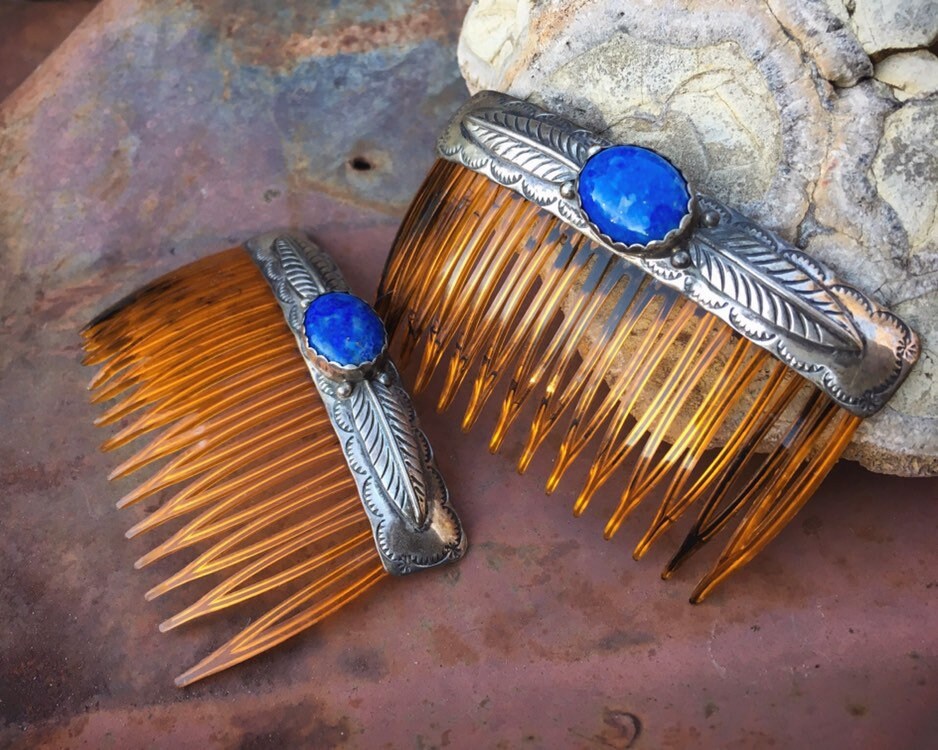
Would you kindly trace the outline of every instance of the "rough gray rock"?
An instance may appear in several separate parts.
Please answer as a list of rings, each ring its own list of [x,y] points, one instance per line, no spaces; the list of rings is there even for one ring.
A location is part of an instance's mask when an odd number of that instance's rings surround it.
[[[874,471],[905,475],[938,475],[938,161],[934,135],[938,130],[938,61],[931,52],[913,49],[931,44],[938,35],[938,3],[934,0],[854,0],[766,0],[741,4],[730,0],[656,0],[641,4],[604,0],[477,0],[468,11],[459,43],[460,68],[471,90],[495,89],[533,100],[614,138],[655,148],[672,158],[700,188],[728,202],[831,265],[843,279],[864,289],[905,317],[921,333],[924,353],[909,379],[887,408],[864,423],[847,455]]]
[[[885,50],[906,49],[916,47],[926,47],[938,40],[938,3],[934,0],[854,0],[852,15],[852,26],[863,48],[871,55]],[[839,0],[828,0],[830,5],[840,5]]]

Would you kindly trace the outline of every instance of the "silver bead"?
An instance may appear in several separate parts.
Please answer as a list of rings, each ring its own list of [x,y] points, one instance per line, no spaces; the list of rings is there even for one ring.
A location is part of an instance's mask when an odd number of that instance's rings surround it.
[[[676,268],[683,269],[687,268],[692,264],[692,259],[689,253],[685,250],[679,250],[672,255],[671,260],[672,265]]]
[[[702,221],[704,225],[711,228],[716,227],[720,223],[721,219],[720,215],[717,211],[709,210],[704,213],[702,217]]]

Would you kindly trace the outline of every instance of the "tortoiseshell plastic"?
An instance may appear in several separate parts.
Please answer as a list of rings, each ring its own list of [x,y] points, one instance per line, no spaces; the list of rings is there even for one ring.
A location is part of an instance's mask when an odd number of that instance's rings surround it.
[[[554,492],[578,456],[587,456],[589,472],[573,503],[578,515],[620,468],[627,467],[618,504],[605,528],[606,539],[614,535],[634,508],[645,501],[659,504],[653,521],[633,550],[637,560],[663,532],[695,506],[698,515],[662,577],[669,577],[680,564],[734,520],[739,520],[716,564],[694,590],[690,601],[699,602],[732,572],[753,558],[805,504],[844,450],[860,420],[772,356],[706,312],[515,193],[459,165],[439,160],[433,167],[404,220],[384,272],[377,302],[402,366],[417,359],[414,391],[422,391],[440,373],[439,410],[450,408],[461,391],[468,393],[461,427],[469,431],[491,398],[501,403],[489,444],[497,452],[511,428],[526,434],[517,467],[523,472],[550,434],[560,442],[546,491]],[[630,355],[621,354],[628,339]]]
[[[169,491],[155,512],[142,516],[126,535],[131,538],[169,526],[170,532],[135,563],[139,569],[167,556],[190,553],[181,568],[145,595],[150,600],[183,586],[194,591],[195,601],[159,625],[165,631],[236,605],[254,618],[248,626],[175,680],[180,687],[250,658],[303,631],[364,593],[387,575],[376,550],[370,526],[338,440],[278,304],[262,274],[242,247],[202,259],[164,276],[102,314],[84,332],[85,364],[101,366],[90,386],[96,403],[118,398],[96,422],[121,427],[102,447],[113,451],[156,430],[163,430],[111,472],[115,480],[162,459],[165,463],[118,502],[126,508]]]

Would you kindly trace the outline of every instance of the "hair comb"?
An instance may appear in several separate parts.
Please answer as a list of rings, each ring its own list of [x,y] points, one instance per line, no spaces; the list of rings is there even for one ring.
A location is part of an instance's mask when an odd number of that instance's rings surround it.
[[[173,554],[189,553],[186,563],[145,595],[151,600],[184,585],[198,591],[193,602],[160,625],[162,632],[235,605],[250,610],[256,620],[175,680],[180,687],[245,660],[297,634],[364,593],[389,574],[400,575],[460,559],[467,542],[412,406],[386,353],[387,333],[369,305],[351,294],[337,267],[322,250],[295,234],[271,233],[171,272],[106,310],[84,330],[85,363],[101,365],[90,386],[95,403],[118,399],[96,422],[123,425],[102,447],[112,451],[158,429],[156,437],[113,470],[111,479],[126,476],[161,458],[167,461],[117,503],[125,508],[170,489],[157,510],[143,517],[126,533],[129,538],[169,525],[173,531],[136,562],[137,569]]]
[[[616,144],[532,104],[495,92],[478,93],[457,113],[438,141],[438,157],[402,223],[384,272],[377,305],[402,364],[419,359],[414,390],[421,391],[439,373],[439,410],[450,408],[459,392],[467,402],[461,426],[469,431],[490,399],[501,401],[489,448],[496,453],[512,427],[527,430],[517,467],[523,472],[550,434],[559,445],[546,490],[553,492],[578,455],[588,456],[589,469],[573,507],[579,516],[599,489],[621,468],[624,489],[603,533],[608,540],[641,502],[657,498],[653,520],[633,551],[635,559],[692,507],[698,514],[661,576],[665,578],[734,519],[738,521],[716,563],[694,589],[691,602],[698,602],[733,571],[753,558],[799,511],[840,456],[862,418],[879,410],[903,381],[919,355],[917,337],[904,322],[859,291],[838,281],[825,266],[711,197],[695,192],[677,167],[649,148]]]

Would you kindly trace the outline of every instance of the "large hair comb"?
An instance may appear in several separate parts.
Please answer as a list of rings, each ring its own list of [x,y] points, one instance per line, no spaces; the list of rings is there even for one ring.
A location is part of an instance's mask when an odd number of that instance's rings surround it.
[[[295,635],[361,595],[389,573],[399,575],[459,559],[467,542],[395,368],[386,356],[386,332],[369,305],[351,295],[337,267],[320,248],[292,233],[273,233],[169,273],[105,311],[84,330],[85,363],[101,365],[91,384],[95,403],[119,398],[96,423],[124,425],[103,447],[110,451],[161,428],[156,437],[113,470],[111,478],[123,477],[163,458],[169,460],[117,503],[124,508],[173,488],[158,508],[128,530],[129,538],[169,524],[173,532],[137,561],[138,568],[177,553],[190,553],[187,563],[145,595],[151,600],[181,586],[200,590],[193,603],[159,625],[162,631],[239,604],[257,619],[175,681],[183,686],[251,657]]]
[[[756,555],[803,506],[844,450],[861,419],[883,407],[918,357],[918,339],[906,324],[859,291],[838,281],[828,268],[709,196],[694,192],[678,169],[652,150],[613,143],[529,103],[492,91],[476,95],[457,113],[438,143],[439,157],[405,217],[384,272],[378,304],[403,363],[417,357],[416,392],[440,372],[439,409],[447,409],[462,390],[468,401],[461,426],[468,431],[496,392],[501,405],[489,446],[497,452],[513,424],[527,421],[518,467],[523,472],[550,434],[560,444],[546,488],[552,493],[579,454],[589,454],[589,470],[573,508],[578,515],[620,467],[630,466],[617,506],[604,529],[608,540],[641,502],[656,496],[658,511],[633,551],[636,559],[692,506],[700,509],[684,540],[662,574],[665,578],[734,519],[739,520],[716,564],[694,590],[690,601],[699,602],[725,577]]]

